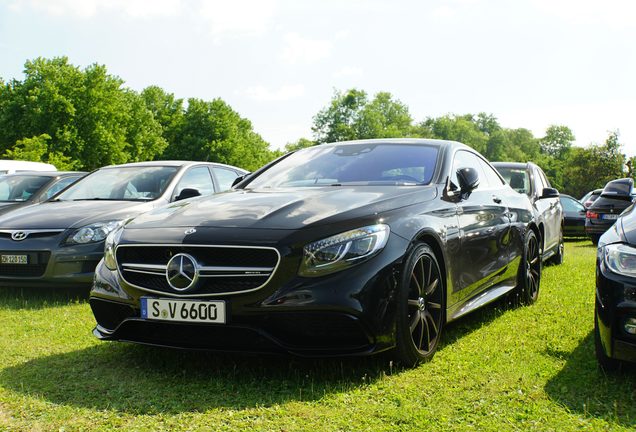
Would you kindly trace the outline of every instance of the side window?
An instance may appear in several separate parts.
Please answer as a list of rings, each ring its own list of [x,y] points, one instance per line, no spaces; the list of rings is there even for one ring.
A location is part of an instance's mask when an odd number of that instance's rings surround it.
[[[45,193],[44,199],[48,199],[60,191],[76,181],[80,176],[73,176],[67,177],[61,179],[55,183],[51,186],[49,188]]]
[[[197,190],[202,195],[208,195],[214,193],[214,190],[211,176],[207,166],[192,167],[186,172],[180,180],[175,190],[174,196],[179,196],[184,189],[188,188]]]
[[[239,175],[234,171],[229,169],[218,167],[213,167],[213,171],[217,181],[219,187],[219,191],[224,191],[230,189],[234,180]]]
[[[457,177],[457,169],[471,167],[477,170],[479,177],[479,185],[476,189],[486,189],[490,187],[490,184],[488,178],[485,173],[482,166],[482,160],[474,154],[468,151],[460,150],[455,154],[451,176],[451,180],[455,186],[459,189],[459,183]]]
[[[536,170],[533,170],[534,177],[535,195],[537,196],[541,196],[543,189],[545,186],[538,170],[534,169]]]
[[[498,188],[502,187],[504,183],[495,170],[487,163],[483,160],[480,159],[480,163],[491,188]]]
[[[545,174],[542,170],[539,170],[540,175],[542,179],[543,184],[546,185],[543,187],[551,187],[551,185]]]
[[[569,212],[576,212],[583,211],[585,210],[584,206],[577,202],[571,199],[566,197],[562,197],[561,200],[564,210],[568,211]]]

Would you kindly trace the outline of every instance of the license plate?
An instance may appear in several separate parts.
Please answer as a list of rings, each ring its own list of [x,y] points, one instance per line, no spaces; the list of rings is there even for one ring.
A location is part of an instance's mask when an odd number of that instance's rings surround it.
[[[618,216],[617,214],[605,214],[601,215],[601,218],[605,220],[615,220],[619,217]]]
[[[145,319],[152,320],[205,323],[220,323],[222,324],[226,322],[225,305],[224,301],[179,300],[173,299],[162,299],[146,297],[141,297],[141,317]]]
[[[0,263],[3,264],[28,264],[28,255],[8,255],[2,254],[4,255],[0,255]]]

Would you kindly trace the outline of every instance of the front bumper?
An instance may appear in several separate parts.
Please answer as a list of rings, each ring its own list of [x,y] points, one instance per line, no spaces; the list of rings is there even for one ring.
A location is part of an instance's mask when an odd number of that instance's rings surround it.
[[[596,299],[597,323],[602,346],[606,356],[614,359],[623,361],[636,362],[636,335],[631,335],[624,330],[625,320],[631,317],[636,318],[636,279],[616,274],[609,271],[602,260],[598,261],[596,275]]]
[[[47,238],[28,238],[23,241],[13,241],[9,239],[0,239],[0,254],[19,255],[29,255],[29,264],[0,265],[0,287],[90,287],[92,282],[96,265],[103,256],[104,242],[70,246],[60,246],[62,239],[65,237],[61,234]]]
[[[305,356],[364,355],[389,349],[394,346],[395,324],[395,300],[399,268],[409,242],[392,235],[384,251],[370,260],[346,270],[319,278],[304,278],[297,276],[297,258],[282,255],[280,269],[265,286],[253,292],[221,295],[213,298],[226,301],[227,324],[195,324],[141,319],[139,301],[140,296],[167,297],[142,291],[125,283],[116,271],[109,270],[102,262],[97,266],[90,302],[97,324],[93,334],[101,340],[116,340],[170,347],[219,351],[268,352],[284,352]]]

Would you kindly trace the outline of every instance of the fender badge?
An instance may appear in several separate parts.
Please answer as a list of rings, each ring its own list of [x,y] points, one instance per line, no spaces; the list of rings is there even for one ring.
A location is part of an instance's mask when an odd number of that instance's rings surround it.
[[[196,232],[196,229],[194,228],[190,228],[188,229],[183,233],[186,235],[192,234]]]

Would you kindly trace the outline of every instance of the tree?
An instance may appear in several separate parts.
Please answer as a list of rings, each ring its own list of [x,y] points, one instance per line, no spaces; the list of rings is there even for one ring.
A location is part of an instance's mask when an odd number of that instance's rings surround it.
[[[355,89],[351,89],[344,93],[340,92],[335,93],[329,105],[321,110],[314,116],[312,130],[317,143],[333,142],[350,140],[359,138],[357,134],[356,127],[363,108],[367,103],[367,96],[366,92]]]
[[[184,159],[216,162],[239,166],[249,170],[254,170],[269,161],[274,156],[263,139],[253,131],[251,122],[243,118],[221,99],[215,99],[210,102],[192,98],[188,100],[188,106],[176,131],[174,141],[170,142],[161,157],[163,159]]]
[[[570,149],[575,139],[574,135],[568,126],[558,125],[552,125],[547,128],[545,137],[540,140],[541,149],[543,153],[556,158],[563,158]]]
[[[63,155],[76,162],[77,167],[90,170],[109,164],[151,158],[167,144],[161,135],[161,127],[136,93],[123,87],[123,80],[108,74],[105,66],[94,64],[83,70],[70,64],[65,56],[49,60],[40,58],[25,63],[25,79],[21,81],[13,80],[3,86],[0,92],[0,151],[4,152],[14,148],[19,140],[46,134],[51,138],[47,143],[47,152]]]
[[[313,146],[317,144],[315,141],[310,140],[306,138],[300,138],[295,142],[286,144],[285,148],[285,152],[289,152],[294,151]]]
[[[449,114],[436,118],[427,118],[420,127],[428,129],[432,133],[433,137],[440,139],[458,141],[470,146],[480,152],[485,154],[488,140],[487,135],[481,130],[471,114],[463,115],[462,116]]]
[[[369,102],[366,92],[355,89],[351,89],[346,92],[336,92],[329,105],[318,112],[314,118],[314,123],[312,129],[317,143],[333,142],[357,139],[403,137],[412,135],[412,119],[408,111],[408,107],[398,100],[394,99],[390,93],[386,92],[377,93]]]
[[[58,152],[50,152],[48,142],[52,138],[46,134],[42,135],[18,140],[13,149],[9,149],[4,153],[3,157],[8,159],[50,163],[60,170],[74,170],[78,162],[72,160],[68,157]]]

